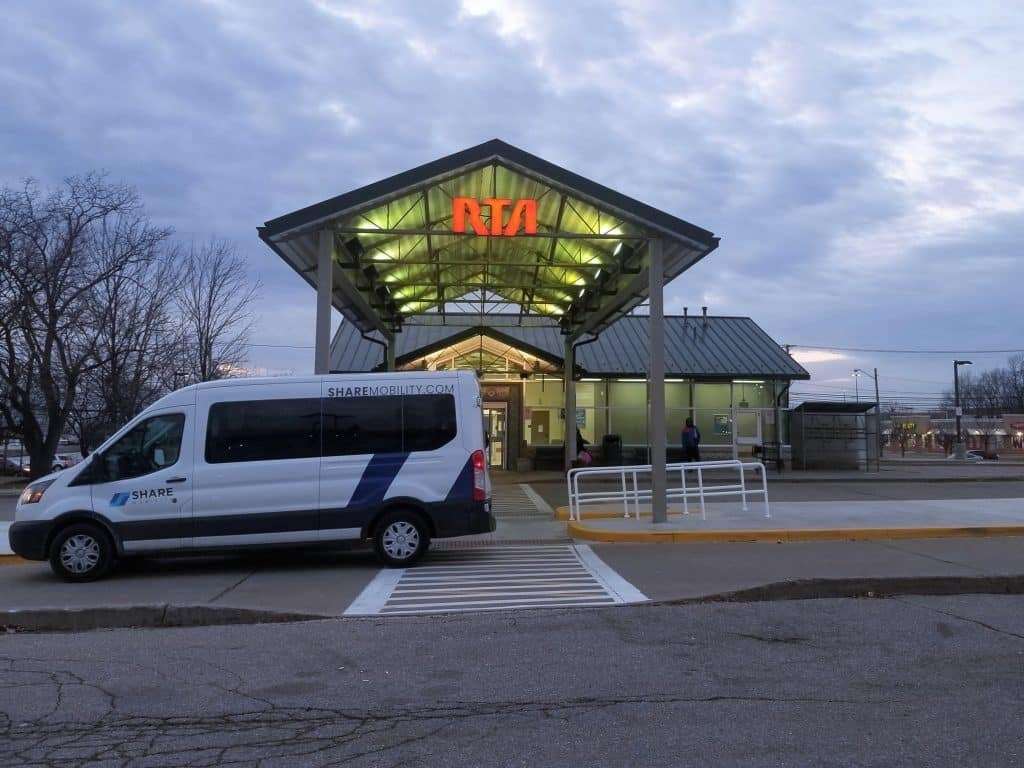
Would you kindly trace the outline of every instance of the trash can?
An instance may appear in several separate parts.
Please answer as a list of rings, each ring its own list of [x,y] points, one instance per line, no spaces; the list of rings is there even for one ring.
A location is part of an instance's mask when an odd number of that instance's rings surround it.
[[[602,463],[606,466],[622,466],[622,445],[621,436],[617,434],[607,434],[602,437],[601,455]]]

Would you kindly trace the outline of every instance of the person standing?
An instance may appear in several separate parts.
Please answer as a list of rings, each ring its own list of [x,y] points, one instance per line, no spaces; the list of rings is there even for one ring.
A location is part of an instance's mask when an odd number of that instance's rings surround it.
[[[682,432],[682,437],[681,441],[682,445],[683,458],[685,462],[692,462],[701,461],[700,457],[699,446],[701,437],[699,431],[694,424],[693,419],[689,417],[685,419],[685,425]]]

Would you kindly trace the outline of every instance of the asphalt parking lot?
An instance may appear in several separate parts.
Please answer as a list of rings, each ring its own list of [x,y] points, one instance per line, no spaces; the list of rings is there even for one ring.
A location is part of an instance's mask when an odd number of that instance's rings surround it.
[[[1024,646],[1024,597],[967,596],[644,607],[336,620],[271,625],[0,635],[0,764],[50,766],[181,765],[552,766],[695,765],[1020,766],[1024,758],[1019,712]]]

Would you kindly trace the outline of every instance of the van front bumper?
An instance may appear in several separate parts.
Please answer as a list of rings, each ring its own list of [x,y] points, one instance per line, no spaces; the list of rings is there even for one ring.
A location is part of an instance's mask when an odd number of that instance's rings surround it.
[[[10,524],[8,536],[10,549],[16,554],[26,559],[35,560],[47,560],[47,544],[53,525],[52,521],[21,521]]]

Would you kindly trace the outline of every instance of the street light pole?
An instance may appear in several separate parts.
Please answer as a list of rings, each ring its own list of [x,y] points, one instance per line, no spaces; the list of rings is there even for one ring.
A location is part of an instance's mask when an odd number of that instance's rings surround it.
[[[962,410],[960,400],[960,396],[958,370],[961,365],[972,365],[972,362],[968,360],[953,360],[954,373],[955,423],[956,440],[954,454],[956,458],[962,460],[966,458],[966,447],[963,441],[961,425]]]

